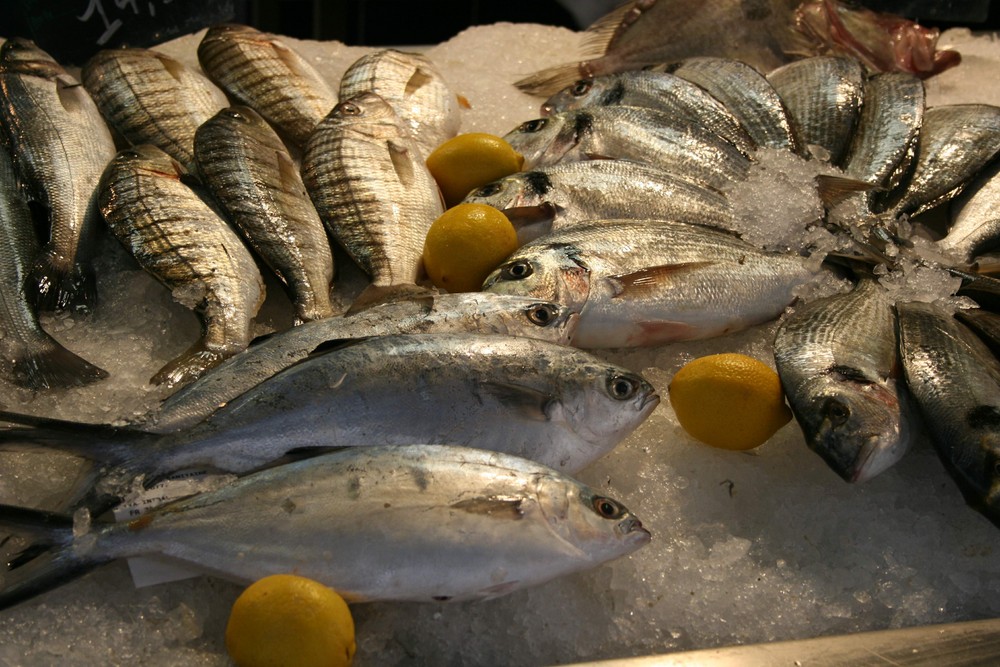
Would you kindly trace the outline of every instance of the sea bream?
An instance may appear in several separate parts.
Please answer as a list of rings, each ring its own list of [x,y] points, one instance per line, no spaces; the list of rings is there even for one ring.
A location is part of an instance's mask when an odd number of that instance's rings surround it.
[[[645,346],[718,336],[773,319],[794,301],[797,290],[812,279],[820,267],[801,257],[762,251],[729,233],[709,227],[663,220],[596,220],[548,235],[521,247],[485,280],[484,290],[546,298],[581,309],[574,345],[584,348],[607,348]]]
[[[278,277],[290,295],[298,322],[327,318],[334,314],[330,293],[334,272],[334,262],[326,230],[309,197],[293,159],[277,134],[263,118],[248,107],[235,106],[221,110],[198,128],[194,138],[194,149],[198,170],[208,188],[250,245]]]
[[[0,135],[9,147],[20,181],[29,197],[48,209],[50,225],[49,239],[36,259],[24,286],[29,297],[41,311],[90,310],[96,301],[96,285],[92,266],[95,237],[101,219],[95,205],[97,183],[106,164],[115,154],[114,141],[97,107],[83,86],[49,55],[28,40],[13,37],[0,46]]]
[[[174,386],[189,381],[248,345],[252,337],[251,324],[264,299],[264,283],[253,258],[236,233],[218,213],[182,181],[187,172],[178,162],[154,146],[144,145],[121,151],[108,165],[98,187],[100,209],[112,232],[146,270],[170,289],[175,300],[200,313],[204,328],[202,338],[183,354],[163,367],[152,379],[154,383]]]
[[[74,536],[73,519],[39,511],[0,505],[0,528],[32,537],[52,549],[0,576],[0,608],[11,607],[112,560],[139,555],[158,555],[181,564],[245,584],[271,574],[293,572],[330,586],[350,602],[385,600],[440,602],[493,598],[570,573],[589,570],[606,561],[626,555],[649,542],[651,533],[620,503],[550,468],[507,455],[453,446],[415,445],[344,450],[251,474],[221,488],[161,506],[131,522],[94,524],[88,532]]]
[[[978,254],[1000,247],[1000,161],[996,161],[994,165],[984,170],[980,174],[952,204],[950,211],[950,225],[947,235],[937,242],[939,247],[965,262],[972,262]]]
[[[158,432],[177,431],[194,425],[222,406],[282,370],[325,348],[331,348],[353,339],[408,333],[473,333],[527,336],[565,345],[569,343],[575,331],[578,314],[568,307],[537,299],[480,292],[429,295],[423,298],[384,303],[350,316],[339,316],[311,322],[272,334],[255,342],[246,350],[232,357],[167,398],[140,426],[143,430]]]
[[[860,279],[851,292],[818,299],[799,307],[781,323],[774,341],[775,362],[785,394],[809,447],[824,459],[831,469],[848,482],[864,482],[894,465],[908,450],[915,435],[898,360],[894,314],[888,293],[876,280],[867,277]]]

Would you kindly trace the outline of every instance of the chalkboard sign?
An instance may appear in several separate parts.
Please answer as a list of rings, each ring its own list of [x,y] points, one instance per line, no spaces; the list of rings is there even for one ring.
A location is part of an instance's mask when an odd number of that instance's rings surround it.
[[[65,65],[81,65],[98,50],[123,46],[150,46],[213,24],[236,20],[243,3],[238,0],[14,0],[14,14],[9,25],[16,26],[28,34],[3,34],[4,37],[22,36],[30,38]]]

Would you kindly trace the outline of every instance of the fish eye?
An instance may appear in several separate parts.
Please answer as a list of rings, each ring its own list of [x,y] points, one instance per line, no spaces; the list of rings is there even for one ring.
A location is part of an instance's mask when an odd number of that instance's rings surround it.
[[[335,109],[339,115],[354,116],[361,115],[362,111],[361,107],[352,102],[344,102],[337,105]]]
[[[527,278],[533,274],[533,268],[531,264],[528,260],[517,260],[508,264],[501,269],[501,278],[505,280],[519,280]]]
[[[832,398],[827,400],[824,406],[823,412],[830,421],[833,426],[838,426],[847,421],[851,414],[850,408],[841,401]]]
[[[570,88],[570,92],[573,96],[578,97],[585,95],[592,89],[593,80],[583,79],[578,81]]]
[[[472,193],[472,196],[483,197],[488,197],[497,194],[503,189],[499,182],[493,182],[483,186]]]
[[[619,503],[609,498],[596,495],[593,499],[593,506],[596,512],[605,519],[616,519],[620,518],[626,513],[626,509]]]
[[[607,383],[607,388],[610,395],[617,400],[626,400],[634,396],[639,388],[639,383],[632,378],[615,373],[609,376]]]
[[[118,155],[118,160],[131,160],[138,159],[142,156],[135,150],[129,150],[128,149],[121,151]]]
[[[233,119],[245,122],[249,120],[246,115],[237,110],[233,109],[226,109],[225,112],[227,116]]]
[[[545,117],[524,122],[518,127],[518,131],[524,133],[534,133],[539,131],[547,125],[548,120]]]
[[[530,321],[538,326],[545,327],[555,322],[557,314],[557,307],[552,304],[541,304],[531,307],[527,311],[527,316]]]

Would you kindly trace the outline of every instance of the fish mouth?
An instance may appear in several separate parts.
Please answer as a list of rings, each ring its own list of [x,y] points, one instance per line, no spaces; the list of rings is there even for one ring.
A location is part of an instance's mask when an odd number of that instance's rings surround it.
[[[650,541],[652,536],[649,530],[645,528],[637,517],[633,516],[628,516],[620,522],[617,527],[618,531],[627,542],[641,545]]]
[[[643,398],[639,406],[640,411],[646,410],[648,408],[651,410],[655,408],[660,402],[661,398],[657,392],[654,390]]]

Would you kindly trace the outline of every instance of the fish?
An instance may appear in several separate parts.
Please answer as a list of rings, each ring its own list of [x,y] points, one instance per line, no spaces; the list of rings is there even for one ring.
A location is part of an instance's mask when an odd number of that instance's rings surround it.
[[[950,210],[950,224],[947,234],[936,242],[939,248],[954,255],[961,261],[971,263],[978,255],[996,248],[1000,243],[1000,161],[996,161],[993,165],[982,170],[976,178],[952,203]]]
[[[84,64],[81,73],[82,83],[94,100],[108,124],[131,145],[154,144],[190,170],[194,171],[194,136],[198,127],[228,105],[225,95],[202,74],[168,55],[144,48],[102,49]]]
[[[524,336],[566,345],[570,343],[575,330],[578,314],[566,306],[537,299],[475,292],[471,293],[443,293],[417,299],[384,303],[350,316],[338,316],[306,323],[257,340],[246,350],[230,358],[170,396],[140,423],[141,430],[163,433],[177,431],[195,425],[220,407],[284,369],[323,349],[340,345],[347,340],[406,333],[483,333]]]
[[[958,52],[936,48],[940,32],[893,15],[848,6],[836,0],[717,0],[713,2],[695,2],[684,0],[631,0],[593,23],[584,34],[583,57],[579,62],[544,69],[514,83],[518,88],[530,94],[548,95],[578,80],[675,61],[694,56],[723,57],[742,61],[765,73],[772,70],[798,55],[845,55],[862,59],[869,67],[881,71],[910,71],[925,78],[955,66],[962,60]]]
[[[114,140],[100,113],[84,87],[47,53],[27,39],[13,38],[0,45],[0,131],[11,152],[19,179],[29,196],[49,211],[49,237],[26,278],[25,290],[32,304],[42,311],[70,311],[89,312],[96,305],[97,295],[93,263],[94,248],[100,218],[94,205],[96,184],[106,164],[115,154]]]
[[[72,518],[41,511],[0,505],[0,528],[28,535],[52,550],[3,575],[0,608],[8,608],[117,558],[156,554],[215,575],[246,584],[273,573],[293,572],[330,586],[351,603],[382,600],[437,602],[489,599],[574,572],[584,571],[632,552],[650,542],[651,534],[624,505],[557,471],[513,456],[453,446],[375,446],[341,451],[248,475],[226,486],[162,506],[128,523],[94,523],[88,532],[74,537]]]
[[[911,171],[898,187],[884,198],[882,209],[895,216],[906,214],[914,216],[950,200],[960,193],[978,173],[1000,154],[1000,107],[986,104],[957,104],[929,108],[925,110],[919,134],[916,157]]]
[[[784,104],[765,76],[746,63],[731,59],[707,57],[691,57],[667,66],[666,70],[701,87],[718,100],[735,116],[758,147],[791,150],[797,153],[801,152],[797,139],[791,127]]]
[[[331,317],[334,313],[330,292],[334,274],[334,260],[325,228],[309,197],[293,159],[277,134],[261,116],[248,107],[234,106],[221,110],[198,128],[194,138],[194,148],[198,171],[208,189],[249,244],[278,277],[289,293],[294,306],[297,323]]]
[[[238,103],[253,108],[296,146],[304,146],[314,128],[337,103],[337,95],[328,82],[303,58],[278,37],[245,25],[233,24],[222,24],[210,27],[199,44],[197,51],[198,60],[208,77]]]
[[[907,385],[915,399],[939,456],[969,504],[1000,526],[1000,410],[1000,364],[983,342],[954,318],[952,310],[937,304],[907,302],[896,304],[899,325],[900,347]]]
[[[860,62],[853,58],[824,56],[795,61],[770,72],[766,77],[777,92],[789,113],[792,127],[801,145],[816,153],[832,164],[840,165],[856,129],[863,100],[865,75]]]
[[[860,483],[877,476],[897,463],[909,449],[915,437],[913,419],[898,360],[894,313],[888,292],[872,277],[862,277],[850,292],[814,300],[799,307],[782,321],[774,338],[774,357],[784,392],[809,447],[824,459],[828,466],[847,482]]]
[[[581,312],[573,344],[584,349],[648,346],[719,336],[776,318],[796,297],[796,291],[813,279],[816,272],[804,258],[762,251],[727,232],[704,226],[661,220],[599,220],[554,233],[522,246],[484,281],[485,291],[533,296],[563,303]]]
[[[318,213],[332,235],[372,280],[372,286],[354,304],[376,302],[388,294],[413,287],[423,275],[423,243],[430,225],[444,212],[443,201],[435,181],[426,166],[420,150],[391,106],[377,94],[369,92],[339,103],[319,125],[306,146],[302,166],[303,181]]]
[[[0,145],[0,361],[0,367],[4,378],[19,387],[36,390],[85,385],[106,378],[107,372],[70,351],[44,331],[23,289],[32,262],[37,254],[38,244],[34,232],[32,215],[27,202],[22,199],[11,159],[6,150]]]
[[[252,321],[264,299],[264,284],[253,258],[237,235],[219,214],[182,181],[188,173],[176,160],[151,144],[122,150],[108,165],[97,187],[100,210],[113,234],[135,258],[139,265],[170,289],[175,300],[200,312],[204,334],[192,347],[158,371],[151,382],[173,388],[198,376],[227,357],[245,348],[250,343]]]
[[[560,163],[510,175],[487,184],[469,193],[463,202],[486,204],[502,210],[515,227],[521,245],[553,231],[558,231],[591,219],[610,218],[664,218],[732,229],[736,215],[727,197],[718,191],[688,181],[680,175],[639,163],[622,160],[586,160]]]
[[[350,65],[341,78],[338,100],[348,100],[364,92],[374,92],[387,101],[403,121],[426,158],[440,144],[457,135],[461,125],[459,98],[451,88],[434,63],[425,55],[391,49],[381,49],[366,54]]]
[[[630,106],[606,106],[578,109],[524,122],[502,137],[524,158],[523,170],[529,170],[563,161],[594,159],[621,159],[639,162],[684,175],[687,179],[721,191],[746,177],[752,162],[733,145],[705,129],[698,123],[678,118],[654,109]]]
[[[541,107],[541,115],[546,116],[586,107],[619,105],[647,107],[700,124],[736,147],[747,156],[756,151],[757,145],[735,115],[721,102],[696,84],[667,72],[641,70],[610,74],[578,81],[549,98]]]
[[[333,448],[418,444],[447,444],[473,447],[523,457],[568,473],[577,472],[608,452],[646,419],[660,401],[655,388],[640,375],[581,350],[536,339],[495,334],[396,334],[352,341],[289,366],[216,409],[209,417],[189,428],[160,435],[133,428],[71,422],[0,412],[0,419],[10,424],[0,431],[0,447],[6,451],[59,450],[90,461],[74,487],[65,490],[68,501],[90,508],[94,516],[141,484],[147,487],[177,471],[208,468],[223,473],[243,474],[279,463],[291,451],[314,455]]]

